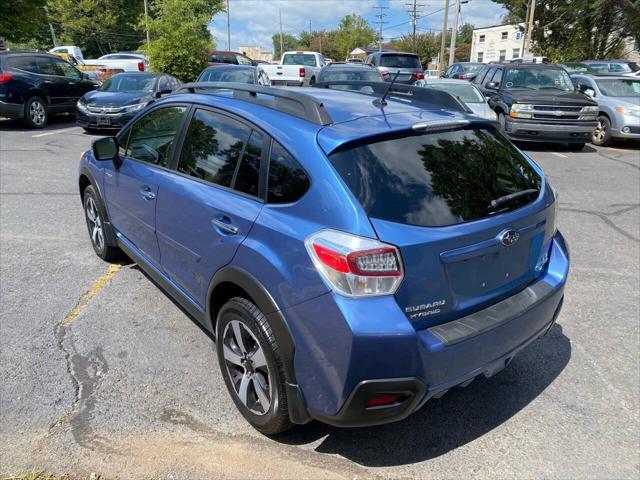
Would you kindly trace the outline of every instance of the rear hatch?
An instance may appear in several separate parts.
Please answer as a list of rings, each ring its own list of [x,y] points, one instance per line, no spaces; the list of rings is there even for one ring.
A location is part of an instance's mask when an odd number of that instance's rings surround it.
[[[419,78],[424,78],[422,67],[418,57],[414,54],[396,53],[382,54],[380,58],[379,69],[382,73],[386,72],[385,79],[389,81],[397,74],[396,82],[410,84],[414,84]]]
[[[406,131],[372,139],[351,147],[347,146],[329,156],[331,162],[367,213],[381,241],[398,246],[401,252],[405,276],[396,296],[398,303],[416,328],[426,328],[469,314],[515,294],[542,274],[546,266],[550,240],[555,231],[554,195],[546,185],[542,173],[493,127],[470,126],[463,129],[425,133]]]

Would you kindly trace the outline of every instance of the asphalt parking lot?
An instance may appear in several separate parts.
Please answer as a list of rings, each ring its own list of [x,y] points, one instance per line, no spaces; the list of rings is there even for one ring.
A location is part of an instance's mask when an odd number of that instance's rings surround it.
[[[560,227],[571,246],[572,264],[563,313],[549,334],[526,349],[501,373],[427,403],[423,409],[402,422],[375,428],[341,430],[315,422],[269,439],[250,428],[237,412],[224,386],[210,339],[132,263],[111,267],[95,256],[87,235],[75,176],[80,152],[88,148],[92,137],[61,117],[42,130],[27,130],[14,123],[0,120],[0,383],[0,476],[35,470],[82,476],[95,472],[107,478],[372,478],[516,478],[638,478],[640,474],[640,310],[640,144],[620,144],[612,148],[587,147],[578,154],[557,146],[523,147],[545,170],[560,195]]]

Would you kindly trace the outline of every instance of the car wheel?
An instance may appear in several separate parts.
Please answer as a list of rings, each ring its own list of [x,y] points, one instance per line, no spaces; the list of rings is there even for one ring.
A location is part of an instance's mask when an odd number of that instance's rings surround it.
[[[86,222],[92,245],[95,252],[99,257],[106,261],[112,261],[118,259],[121,253],[117,247],[110,247],[107,243],[105,216],[99,200],[93,186],[89,185],[85,189],[83,197],[83,202]]]
[[[502,112],[499,112],[498,115],[498,119],[499,129],[501,132],[505,132],[506,125],[506,121],[505,116]]]
[[[595,131],[593,132],[591,140],[593,144],[600,146],[606,146],[610,144],[612,139],[611,136],[611,126],[610,122],[608,118],[604,116],[599,116],[597,122],[597,126]]]
[[[585,143],[572,143],[568,145],[569,149],[569,151],[578,152],[578,151],[582,151],[585,145]]]
[[[225,303],[218,314],[216,328],[216,346],[219,365],[227,387],[237,408],[249,423],[261,433],[269,435],[276,434],[286,430],[292,426],[288,413],[283,362],[273,334],[265,316],[252,302],[240,297],[235,297]]]
[[[24,120],[27,125],[32,128],[43,128],[46,126],[48,119],[47,107],[43,99],[39,97],[31,97],[25,104]]]
[[[312,86],[314,85],[316,81],[315,78],[316,77],[311,77],[310,82],[309,80],[309,85]]]

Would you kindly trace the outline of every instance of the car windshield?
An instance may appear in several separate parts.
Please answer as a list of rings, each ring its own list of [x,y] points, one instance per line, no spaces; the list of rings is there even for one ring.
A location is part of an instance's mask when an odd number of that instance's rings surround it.
[[[630,79],[600,79],[596,80],[598,87],[605,96],[616,97],[633,97],[640,98],[640,79],[628,78]]]
[[[536,90],[551,89],[566,91],[573,91],[575,88],[566,70],[558,68],[535,68],[514,68],[507,71],[506,77],[504,82],[505,88],[510,89],[524,88]]]
[[[458,130],[439,133],[404,135],[347,149],[330,155],[330,160],[346,184],[370,217],[406,224],[422,226],[446,226],[474,220],[522,206],[536,199],[541,187],[541,178],[524,156],[503,136],[495,128]],[[496,209],[491,202],[513,194],[513,200]]]
[[[484,64],[468,64],[466,65],[462,65],[462,67],[465,73],[474,73],[484,66]]]
[[[316,66],[315,55],[311,54],[285,54],[282,63],[284,65],[293,65]]]
[[[197,81],[222,82],[232,82],[252,84],[256,83],[255,78],[254,70],[249,68],[228,69],[226,68],[212,68],[203,72]]]
[[[444,91],[458,98],[465,103],[484,103],[484,97],[475,87],[470,84],[465,82],[465,83],[456,84],[450,83],[435,83],[429,84],[428,82],[425,86],[435,89]]]
[[[157,76],[134,74],[132,75],[117,75],[110,78],[104,82],[100,88],[101,91],[114,92],[152,92],[156,90]]]
[[[421,69],[421,65],[418,59],[415,55],[397,54],[387,54],[381,56],[379,65],[382,67],[395,68],[410,68]]]
[[[342,70],[336,69],[334,70],[330,68],[328,70],[321,72],[320,81],[326,82],[327,81],[361,81],[374,82],[382,80],[380,73],[376,70],[363,67],[357,71],[353,70]]]

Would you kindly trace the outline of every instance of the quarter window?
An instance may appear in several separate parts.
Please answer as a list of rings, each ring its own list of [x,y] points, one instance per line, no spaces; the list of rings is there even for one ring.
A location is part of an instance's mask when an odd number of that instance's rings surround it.
[[[210,111],[198,110],[193,117],[186,134],[178,165],[178,171],[196,178],[225,187],[231,187],[236,167],[251,131],[248,127],[233,119]]]
[[[129,139],[125,154],[128,157],[141,161],[164,167],[167,167],[170,161],[171,149],[174,142],[176,133],[179,127],[186,108],[181,106],[176,106],[157,109],[144,116],[132,126],[129,135]]]
[[[251,134],[243,155],[238,171],[234,185],[234,190],[258,197],[259,187],[260,160],[262,155],[262,149],[264,138],[262,134],[254,130]]]
[[[273,142],[271,153],[269,166],[268,185],[267,202],[279,204],[293,202],[301,198],[308,189],[310,184],[308,177],[298,162],[294,159],[277,143]]]

